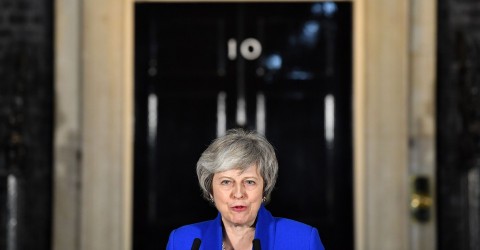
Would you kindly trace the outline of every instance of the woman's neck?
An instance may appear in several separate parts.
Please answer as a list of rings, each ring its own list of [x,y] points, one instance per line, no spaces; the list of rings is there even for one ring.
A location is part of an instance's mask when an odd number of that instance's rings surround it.
[[[241,250],[248,249],[252,249],[252,242],[254,238],[255,234],[255,228],[249,226],[229,225],[224,223],[224,234],[223,232],[224,237],[223,241],[225,249],[232,250],[230,249]]]

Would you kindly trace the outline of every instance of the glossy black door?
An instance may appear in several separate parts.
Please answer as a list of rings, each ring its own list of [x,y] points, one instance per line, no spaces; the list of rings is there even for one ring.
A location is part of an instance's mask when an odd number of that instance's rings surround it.
[[[437,128],[436,145],[437,179],[436,184],[437,210],[436,214],[437,224],[437,244],[439,250],[453,249],[464,250],[470,250],[479,249],[480,244],[480,100],[480,15],[474,12],[464,12],[468,9],[479,9],[480,1],[465,1],[439,0],[438,5],[438,28],[437,38],[438,54],[436,82],[436,124]]]
[[[280,166],[278,183],[273,193],[272,202],[267,206],[274,215],[298,220],[317,227],[327,248],[340,249],[353,249],[353,227],[351,98],[352,45],[351,3],[277,3],[183,4],[136,4],[135,83],[136,98],[135,120],[134,249],[164,249],[170,231],[178,226],[214,218],[217,210],[201,199],[195,173],[195,164],[201,153],[216,136],[233,127],[255,129],[265,134],[276,148]]]

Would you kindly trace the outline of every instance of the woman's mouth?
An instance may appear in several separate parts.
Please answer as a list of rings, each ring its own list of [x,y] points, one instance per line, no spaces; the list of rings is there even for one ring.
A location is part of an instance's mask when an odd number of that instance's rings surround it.
[[[238,205],[240,206],[232,206],[231,209],[235,212],[242,212],[246,210],[247,208],[247,206],[242,206]]]

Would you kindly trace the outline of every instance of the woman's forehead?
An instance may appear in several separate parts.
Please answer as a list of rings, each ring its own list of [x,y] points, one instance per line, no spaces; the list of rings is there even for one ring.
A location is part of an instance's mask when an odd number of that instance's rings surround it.
[[[250,166],[245,168],[239,168],[241,167],[235,168],[234,168],[224,171],[219,172],[214,175],[216,176],[226,176],[230,177],[245,176],[256,176],[254,177],[260,176],[260,174],[255,163]]]

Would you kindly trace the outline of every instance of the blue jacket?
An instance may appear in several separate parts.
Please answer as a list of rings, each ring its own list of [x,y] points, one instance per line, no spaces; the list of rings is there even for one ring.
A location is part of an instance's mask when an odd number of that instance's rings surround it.
[[[274,218],[269,211],[262,205],[259,210],[256,225],[255,238],[260,240],[262,250],[324,250],[317,229],[308,225],[293,220],[282,218]],[[167,250],[190,250],[195,237],[201,240],[200,250],[221,250],[222,242],[222,223],[220,213],[214,220],[206,221],[181,227],[171,232],[167,246]]]

